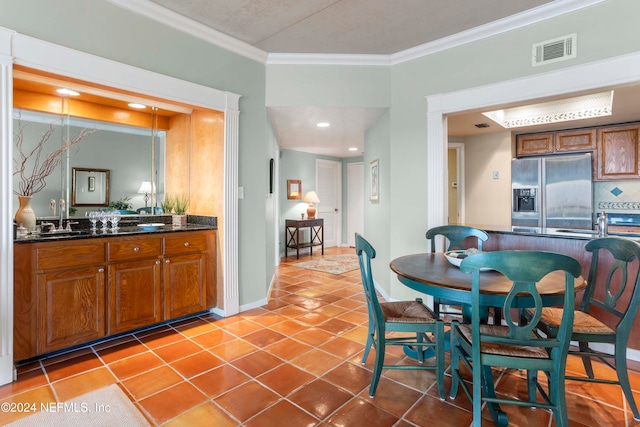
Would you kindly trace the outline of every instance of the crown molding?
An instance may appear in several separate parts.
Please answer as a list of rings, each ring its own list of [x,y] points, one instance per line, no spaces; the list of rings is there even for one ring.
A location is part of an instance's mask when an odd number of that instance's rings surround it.
[[[262,63],[266,63],[267,57],[267,52],[197,22],[147,0],[105,0],[119,7],[125,9],[154,20],[160,23],[199,38],[211,44],[248,58]]]
[[[606,0],[555,0],[555,1],[521,13],[443,38],[390,55],[390,64],[394,65],[420,58],[429,55],[513,30],[594,5]]]
[[[269,53],[267,61],[267,65],[349,65],[372,66],[387,66],[392,65],[390,61],[389,55],[359,54],[302,54],[280,53]]]
[[[399,64],[506,32],[598,4],[607,0],[557,0],[530,10],[484,25],[389,55],[357,54],[319,54],[297,53],[269,53],[197,22],[147,0],[105,0],[113,4],[204,40],[212,44],[232,52],[269,65],[338,65],[387,66]]]

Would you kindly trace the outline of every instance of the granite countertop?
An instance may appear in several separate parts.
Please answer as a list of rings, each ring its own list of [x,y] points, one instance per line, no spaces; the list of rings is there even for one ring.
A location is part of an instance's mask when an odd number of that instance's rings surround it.
[[[586,240],[597,238],[599,233],[595,230],[566,229],[554,228],[541,228],[539,231],[516,227],[514,231],[511,226],[506,226],[466,224],[466,225],[484,230],[490,232],[501,234],[506,234],[530,236],[564,238]],[[611,230],[616,225],[610,223],[608,236],[624,237],[640,241],[640,227],[630,227],[626,230]]]
[[[15,244],[43,242],[56,242],[70,240],[117,237],[136,235],[178,232],[182,232],[217,229],[217,217],[201,216],[195,216],[189,215],[187,225],[181,226],[176,226],[172,225],[170,215],[147,215],[136,217],[123,217],[118,228],[103,230],[98,227],[95,231],[91,229],[91,224],[85,218],[71,219],[79,224],[73,226],[73,231],[69,232],[30,234],[24,237],[14,239]],[[141,228],[139,224],[163,224],[151,230]]]

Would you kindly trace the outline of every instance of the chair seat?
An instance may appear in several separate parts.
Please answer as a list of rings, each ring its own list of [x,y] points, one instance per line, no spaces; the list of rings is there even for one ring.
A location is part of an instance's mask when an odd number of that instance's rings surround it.
[[[436,319],[435,315],[425,306],[423,304],[416,301],[401,301],[397,302],[384,302],[379,304],[384,316],[385,322],[392,323],[435,323]]]
[[[574,313],[573,334],[594,334],[611,335],[616,333],[611,328],[597,319],[587,313],[575,309]],[[552,328],[557,328],[560,324],[563,313],[563,308],[545,307],[542,311],[540,322],[541,322]],[[530,310],[526,310],[531,314],[532,314]]]
[[[524,357],[543,359],[549,359],[549,355],[544,347],[534,347],[500,344],[483,342],[481,345],[481,353],[499,355],[505,356]],[[510,329],[506,326],[488,325],[480,325],[480,334],[486,334],[507,337]],[[472,341],[472,326],[469,324],[460,324],[458,327],[465,339],[470,344]],[[535,334],[532,333],[532,338],[535,338]]]

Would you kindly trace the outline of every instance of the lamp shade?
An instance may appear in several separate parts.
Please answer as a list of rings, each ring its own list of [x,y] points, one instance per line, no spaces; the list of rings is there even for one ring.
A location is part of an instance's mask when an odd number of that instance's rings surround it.
[[[303,202],[314,203],[320,203],[320,201],[315,191],[311,191],[307,192],[303,199]]]
[[[147,181],[143,181],[138,191],[139,194],[147,194],[152,192],[152,189],[151,182]]]

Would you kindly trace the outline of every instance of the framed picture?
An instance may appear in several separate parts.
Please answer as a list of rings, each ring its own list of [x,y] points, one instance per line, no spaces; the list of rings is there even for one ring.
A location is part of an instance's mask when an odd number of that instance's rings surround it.
[[[378,159],[377,159],[370,162],[369,180],[370,182],[370,202],[379,202],[379,168]]]
[[[302,190],[301,187],[301,180],[287,180],[287,198],[290,199],[301,199]]]

